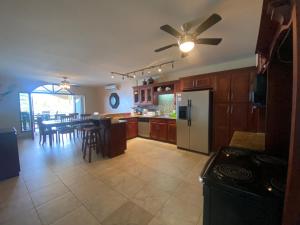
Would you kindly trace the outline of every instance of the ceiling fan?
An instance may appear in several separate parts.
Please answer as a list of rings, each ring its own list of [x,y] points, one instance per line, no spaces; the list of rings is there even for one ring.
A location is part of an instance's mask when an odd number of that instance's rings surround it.
[[[75,84],[71,84],[67,77],[63,77],[63,80],[57,85],[59,85],[61,89],[69,90],[71,87],[72,86],[80,87],[78,86],[80,85]]]
[[[179,49],[183,52],[182,57],[188,56],[187,55],[187,53],[191,51],[194,47],[196,43],[197,44],[218,45],[222,40],[222,38],[198,38],[199,35],[217,23],[222,19],[220,15],[216,14],[212,14],[212,15],[198,26],[193,32],[189,32],[192,28],[201,22],[199,18],[192,21],[186,23],[181,26],[182,33],[178,31],[169,25],[167,24],[160,27],[160,29],[168,33],[173,36],[177,39],[177,43],[175,43],[156,49],[155,52],[159,52],[168,49],[172,47],[179,47]]]

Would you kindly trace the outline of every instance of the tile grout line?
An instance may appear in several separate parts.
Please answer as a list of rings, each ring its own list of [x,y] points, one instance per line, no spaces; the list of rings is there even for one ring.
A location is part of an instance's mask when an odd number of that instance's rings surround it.
[[[41,225],[44,224],[42,221],[37,209],[34,203],[31,195],[29,191],[29,189],[26,183],[24,178],[22,176],[21,178],[23,181],[27,190],[29,196],[31,200],[33,208],[34,209],[39,220]]]

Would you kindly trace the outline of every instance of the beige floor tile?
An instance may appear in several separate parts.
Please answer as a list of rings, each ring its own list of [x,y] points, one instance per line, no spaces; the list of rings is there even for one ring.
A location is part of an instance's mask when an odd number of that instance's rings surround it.
[[[25,182],[27,187],[30,193],[31,192],[38,190],[51,184],[53,184],[60,181],[59,177],[53,174],[46,174],[40,177],[35,177],[31,179],[26,180]]]
[[[189,225],[191,224],[195,225],[199,220],[199,219],[202,214],[202,208],[196,207],[195,206],[195,205],[190,203],[190,202],[179,199],[172,197],[164,206],[161,211],[157,214],[157,218],[161,221],[168,224],[169,225],[176,225],[185,224]]]
[[[24,196],[18,198],[5,201],[0,204],[0,223],[1,223],[19,215],[21,213],[28,210],[33,209],[33,204],[29,194],[24,194]]]
[[[7,201],[12,201],[12,200],[20,198],[29,193],[28,192],[28,191],[25,184],[22,179],[23,178],[17,177],[13,178],[11,178],[7,180],[3,181],[0,182],[0,203]]]
[[[147,185],[154,186],[163,190],[171,194],[176,190],[179,185],[179,184],[183,182],[182,180],[168,175],[163,173],[160,173],[147,183]]]
[[[199,183],[198,185],[190,184],[186,182],[182,182],[184,183],[181,183],[175,192],[173,196],[182,200],[184,200],[190,203],[195,205],[197,207],[201,207],[201,206],[203,203],[203,191],[202,184]]]
[[[54,223],[53,225],[100,225],[98,221],[96,220],[94,216],[91,215],[85,207],[82,206],[68,214]]]
[[[40,221],[36,212],[35,209],[30,209],[32,210],[26,210],[21,212],[17,214],[16,215],[5,222],[1,223],[1,225],[41,225],[41,221]]]
[[[53,223],[67,214],[71,212],[77,208],[81,206],[81,203],[77,200],[73,194],[69,193],[66,194],[60,197],[46,203],[37,208],[38,213],[44,225],[45,224],[49,224]]]
[[[93,199],[84,202],[84,204],[89,211],[101,222],[102,221],[127,201],[127,199],[123,196],[117,192],[111,189],[105,189]]]
[[[105,191],[111,188],[109,187],[102,182],[98,180],[92,180],[84,183],[70,185],[69,187],[71,191],[79,200],[83,201],[87,201],[92,200],[100,194]]]
[[[133,196],[139,191],[142,189],[145,184],[145,182],[138,178],[128,174],[124,175],[126,176],[122,176],[122,179],[116,184],[111,186],[113,187],[113,188],[123,194],[129,198]]]
[[[39,206],[51,200],[59,197],[63,195],[70,190],[60,181],[53,184],[51,184],[36,191],[31,192],[30,194],[34,203],[35,206]]]
[[[161,209],[163,205],[171,196],[170,194],[158,188],[146,185],[145,185],[142,190],[141,190],[133,197],[131,199],[133,202],[145,209],[149,212],[154,215]]]
[[[153,215],[152,215],[142,208],[131,202],[128,202],[122,205],[122,206],[109,216],[101,223],[104,225],[147,225],[153,217]]]

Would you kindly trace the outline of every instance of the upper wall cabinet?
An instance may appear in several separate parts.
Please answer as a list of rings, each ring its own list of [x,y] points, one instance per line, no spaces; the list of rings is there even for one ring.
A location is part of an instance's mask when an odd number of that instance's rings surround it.
[[[213,75],[198,75],[200,76],[195,76],[187,77],[180,79],[180,83],[182,91],[196,90],[207,89],[213,88]]]
[[[149,105],[153,104],[153,86],[151,85],[146,85],[142,86],[134,87],[133,88],[134,104],[137,105]]]

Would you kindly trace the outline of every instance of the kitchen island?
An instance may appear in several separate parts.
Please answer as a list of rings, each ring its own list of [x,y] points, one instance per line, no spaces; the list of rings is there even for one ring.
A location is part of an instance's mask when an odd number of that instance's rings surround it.
[[[93,121],[95,125],[100,127],[101,137],[101,142],[99,147],[104,156],[108,156],[110,158],[120,155],[124,153],[127,147],[126,130],[126,120],[117,120],[109,118],[103,118],[99,119],[93,119]]]

